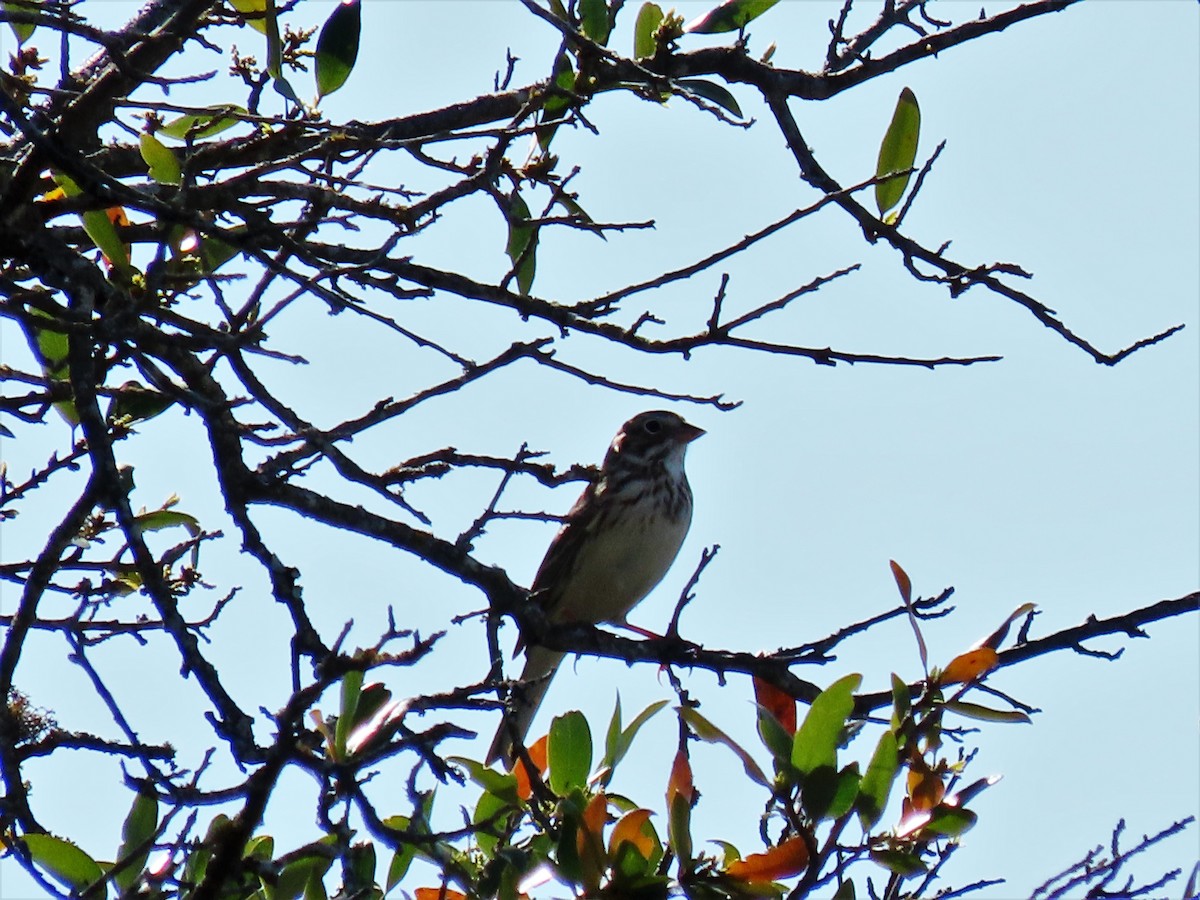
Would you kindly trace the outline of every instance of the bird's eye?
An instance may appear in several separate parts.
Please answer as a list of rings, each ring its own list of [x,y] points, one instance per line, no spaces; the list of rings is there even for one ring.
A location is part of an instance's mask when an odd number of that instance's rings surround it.
[[[649,419],[644,425],[644,430],[649,434],[657,434],[662,430],[663,424],[659,419]]]

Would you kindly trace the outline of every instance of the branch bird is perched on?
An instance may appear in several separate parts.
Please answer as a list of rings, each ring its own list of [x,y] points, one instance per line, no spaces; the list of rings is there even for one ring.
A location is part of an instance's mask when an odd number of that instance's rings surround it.
[[[583,491],[550,546],[531,585],[531,600],[541,605],[551,623],[625,624],[625,617],[664,577],[681,547],[692,518],[692,495],[683,466],[688,444],[705,433],[671,411],[651,411],[638,414],[623,425],[608,449],[597,481]],[[523,742],[552,678],[564,656],[562,652],[535,645],[528,646],[519,689],[514,690],[510,708],[493,741],[486,760],[512,762],[514,742]]]

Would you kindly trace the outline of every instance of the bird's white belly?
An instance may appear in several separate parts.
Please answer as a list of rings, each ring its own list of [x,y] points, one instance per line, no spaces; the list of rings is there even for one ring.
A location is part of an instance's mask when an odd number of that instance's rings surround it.
[[[618,622],[659,583],[670,567],[688,531],[690,515],[676,520],[654,517],[636,518],[623,527],[591,535],[570,578],[560,603],[553,612],[557,621]]]

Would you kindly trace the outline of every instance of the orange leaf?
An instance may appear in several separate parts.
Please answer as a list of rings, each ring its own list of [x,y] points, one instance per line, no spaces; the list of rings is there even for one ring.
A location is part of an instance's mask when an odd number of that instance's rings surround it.
[[[528,748],[528,754],[542,776],[546,773],[548,766],[548,735],[544,735]],[[531,779],[522,759],[518,758],[513,772],[517,780],[517,794],[520,799],[527,800],[532,794]]]
[[[809,857],[808,846],[802,837],[797,835],[762,853],[753,854],[729,864],[726,869],[726,875],[748,882],[770,882],[798,874],[804,870],[807,865]]]
[[[946,685],[958,683],[967,683],[978,679],[998,666],[998,654],[995,649],[985,646],[966,652],[955,657],[944,669],[939,679],[940,685]]]
[[[437,888],[415,888],[414,895],[415,900],[467,900],[466,894],[443,887]]]
[[[576,834],[576,847],[582,867],[582,875],[587,895],[591,896],[598,890],[601,876],[607,864],[607,860],[602,839],[602,832],[607,819],[608,806],[606,796],[601,791],[591,798],[581,817],[580,827]]]
[[[628,843],[632,844],[644,858],[649,859],[653,853],[656,843],[644,827],[652,814],[651,810],[640,808],[631,811],[623,816],[615,825],[609,840],[609,856],[615,859],[621,844]]]
[[[906,604],[910,603],[912,591],[911,581],[909,577],[900,565],[891,559],[889,562],[894,577],[902,597]]]
[[[910,761],[910,767],[907,779],[907,788],[913,811],[925,811],[933,809],[942,801],[945,791],[945,787],[940,777],[919,758]]]
[[[789,735],[794,735],[797,727],[796,701],[792,696],[774,685],[755,677],[753,683],[756,702],[771,713],[779,722]]]
[[[607,799],[602,791],[592,797],[584,811],[582,818],[582,823],[585,830],[596,836],[600,835],[607,820]]]
[[[695,794],[690,763],[684,750],[680,749],[677,753],[673,763],[668,783],[666,796],[669,809],[675,796],[682,796],[690,807],[693,802]]]

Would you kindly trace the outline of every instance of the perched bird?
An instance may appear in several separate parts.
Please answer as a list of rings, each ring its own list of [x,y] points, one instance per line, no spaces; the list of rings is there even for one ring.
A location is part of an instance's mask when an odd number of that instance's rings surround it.
[[[683,463],[688,444],[705,433],[671,411],[652,411],[639,414],[624,424],[609,447],[597,481],[584,490],[551,543],[531,586],[530,600],[541,605],[551,623],[625,624],[625,616],[660,582],[675,559],[691,523],[693,502]],[[511,706],[492,743],[487,759],[489,764],[497,760],[512,761],[514,741],[523,742],[551,680],[565,653],[532,644],[527,649],[520,687],[512,692]]]

